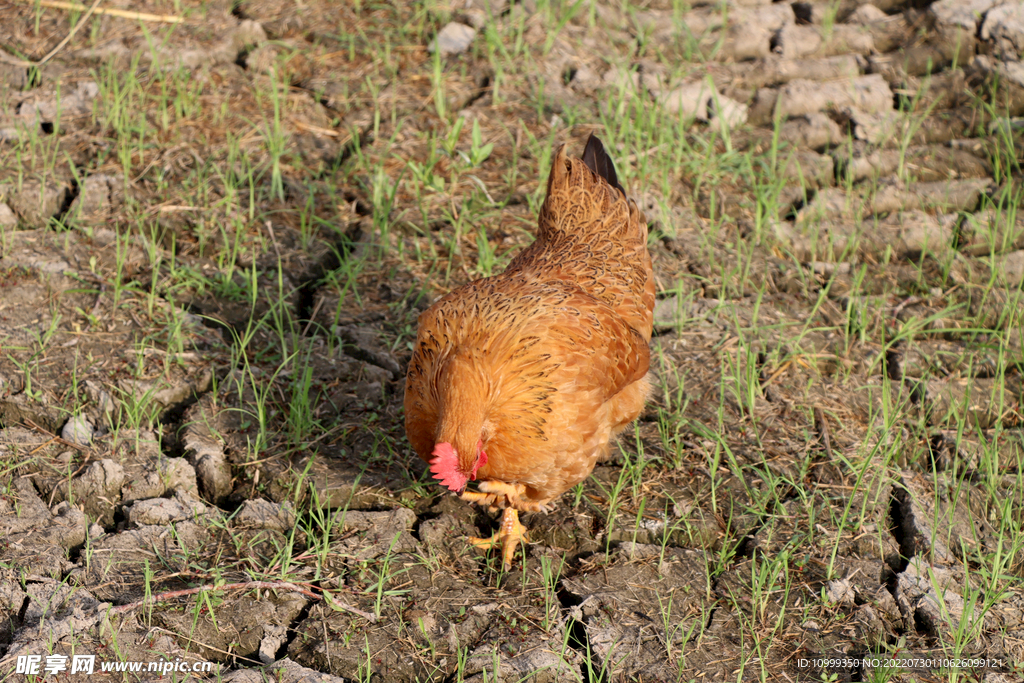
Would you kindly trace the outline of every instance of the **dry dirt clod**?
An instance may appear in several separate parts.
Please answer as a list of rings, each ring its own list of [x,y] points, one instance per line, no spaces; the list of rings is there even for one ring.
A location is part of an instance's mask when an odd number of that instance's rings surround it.
[[[122,489],[122,501],[126,503],[136,500],[167,495],[172,492],[180,491],[194,497],[199,495],[196,470],[183,458],[165,458],[158,450],[154,437],[151,433],[139,435],[143,446],[137,455],[144,464],[142,474],[137,474],[138,464],[133,467],[133,477]]]
[[[793,181],[803,188],[816,189],[822,187],[829,187],[835,183],[834,160],[829,156],[807,151],[799,151],[786,156],[786,160],[779,172],[779,177]]]
[[[16,564],[31,573],[40,576],[60,576],[72,567],[67,557],[70,549],[81,545],[86,540],[87,517],[77,508],[62,501],[49,510],[28,480],[19,479],[0,501],[0,535],[6,542],[0,549],[0,560]]]
[[[950,477],[946,473],[930,476],[908,471],[904,473],[894,492],[899,505],[900,517],[904,536],[901,551],[907,557],[919,556],[932,563],[948,566],[953,566],[972,553],[992,547],[998,541],[987,521],[974,516],[965,504],[959,501],[950,509],[950,501],[944,493],[950,481]],[[940,518],[945,520],[940,529],[935,526],[934,520]]]
[[[894,110],[883,110],[879,112],[865,112],[853,107],[846,107],[838,113],[849,121],[853,128],[854,136],[857,140],[862,140],[874,145],[883,145],[899,139],[897,134],[904,126],[904,117],[901,113]]]
[[[788,244],[794,255],[805,261],[832,261],[848,259],[854,256],[861,258],[878,258],[890,252],[900,258],[914,258],[923,253],[942,254],[951,250],[954,239],[956,220],[955,214],[935,215],[916,210],[892,213],[882,219],[859,221],[853,216],[841,214],[817,222],[813,221],[801,226],[799,218],[796,224],[781,223],[776,225],[777,234]]]
[[[112,503],[119,501],[121,496],[121,488],[125,481],[125,470],[121,464],[110,459],[91,462],[79,476],[67,481],[60,481],[51,493],[52,499],[56,501],[74,500],[83,507],[86,514],[92,519],[99,519],[106,525],[112,524],[114,512]]]
[[[903,174],[919,181],[934,181],[961,178],[987,178],[991,176],[991,164],[984,159],[968,151],[938,145],[912,146],[904,150],[860,148],[853,146],[852,150],[837,149],[832,153],[841,177],[855,182],[869,178],[882,178],[899,172],[902,164]]]
[[[388,512],[375,512],[349,511],[341,521],[340,530],[355,531],[360,533],[336,544],[333,550],[343,556],[358,560],[367,560],[390,553],[413,552],[417,550],[419,545],[415,538],[409,533],[417,519],[415,513],[407,508],[400,507]]]
[[[895,179],[879,182],[880,187],[874,192],[861,192],[850,194],[840,188],[832,188],[818,192],[812,201],[798,211],[796,219],[798,224],[809,224],[821,219],[856,221],[874,215],[921,209],[929,212],[972,211],[977,208],[982,196],[993,189],[990,179],[969,179],[954,181],[919,183],[903,183]]]
[[[269,665],[263,670],[253,669],[238,669],[227,672],[222,679],[225,683],[264,683],[268,675],[281,683],[344,683],[347,679],[302,666],[288,657],[270,663],[264,662]],[[261,642],[261,652],[264,650]]]
[[[972,31],[978,30],[978,18],[985,16],[990,9],[1000,3],[1001,0],[938,0],[930,5],[928,10],[936,22],[949,25],[954,25]]]
[[[710,125],[712,130],[731,129],[746,123],[748,116],[748,106],[721,94],[717,94],[708,100],[708,113],[710,117]]]
[[[199,402],[186,411],[186,429],[182,440],[186,458],[194,469],[194,476],[203,498],[213,502],[223,501],[231,491],[232,475],[223,444],[214,435],[210,427],[223,425],[218,414],[213,409],[209,396],[204,396]]]
[[[8,204],[4,202],[0,202],[0,229],[7,230],[14,229],[17,225],[17,217]]]
[[[162,498],[143,500],[138,500],[126,506],[124,510],[130,524],[135,526],[160,525],[166,525],[179,521],[193,518],[206,514],[208,510],[207,506],[192,497],[187,493],[179,489],[174,492],[174,497],[170,499]]]
[[[790,24],[782,28],[774,38],[775,52],[781,54],[787,59],[798,59],[813,56],[826,56],[850,53],[865,55],[874,52],[875,48],[871,33],[862,27],[840,24],[834,26],[830,35],[825,36],[819,26]]]
[[[252,528],[269,529],[284,532],[294,527],[296,520],[296,514],[292,505],[288,502],[280,504],[261,499],[245,501],[233,519],[233,524]]]
[[[712,96],[712,89],[704,80],[684,84],[667,93],[660,96],[659,100],[666,111],[679,114],[683,118],[691,118],[702,121],[707,121],[709,117],[708,104]]]
[[[171,70],[182,68],[191,69],[235,62],[244,51],[266,41],[268,37],[261,24],[252,20],[243,20],[222,33],[219,38],[211,44],[200,47],[184,48],[159,44],[152,50],[147,49],[140,51],[142,61],[151,63],[157,68]]]
[[[983,256],[993,253],[997,254],[1015,251],[1024,248],[1024,216],[1018,215],[1011,217],[992,208],[972,214],[965,214],[959,225],[958,241],[960,250],[971,255]]]
[[[119,184],[114,176],[107,174],[88,175],[80,185],[78,194],[72,202],[68,211],[66,221],[70,223],[78,223],[95,226],[105,225],[112,213],[120,207],[124,199],[123,184]]]
[[[1017,288],[1024,280],[1024,249],[1000,256],[994,262],[993,269],[997,274],[1003,285],[1009,288]]]
[[[863,26],[886,19],[889,16],[881,9],[875,5],[870,3],[865,3],[858,6],[845,20],[846,23]]]
[[[59,117],[65,125],[70,124],[73,119],[91,113],[94,101],[99,93],[99,85],[94,81],[80,81],[73,87],[66,86],[60,93],[55,87],[49,87],[43,92],[29,96],[18,106],[18,117],[27,124],[37,126],[44,124],[53,124]]]
[[[783,125],[779,136],[781,140],[799,148],[804,147],[818,151],[838,144],[844,139],[844,135],[838,124],[825,114],[816,112],[788,120]]]
[[[906,623],[920,624],[928,634],[945,641],[953,637],[962,627],[960,623],[964,617],[973,622],[983,619],[975,613],[965,613],[965,602],[963,593],[968,590],[972,579],[961,571],[944,565],[930,564],[920,557],[916,557],[911,560],[906,569],[897,576],[896,600]],[[973,628],[973,623],[966,628]]]
[[[11,184],[0,184],[0,201],[5,201],[17,216],[19,220],[25,227],[34,228],[46,227],[50,219],[59,215],[71,191],[70,183],[56,180],[52,176],[48,179],[40,179],[32,178],[22,181],[19,186]]]
[[[985,13],[979,35],[982,40],[993,42],[994,54],[1016,61],[1024,51],[1024,6],[1016,2],[1007,2],[991,9]]]
[[[866,61],[859,55],[842,55],[808,59],[785,60],[774,63],[774,75],[765,77],[765,84],[782,83],[799,79],[821,81],[842,78],[852,78],[862,75],[866,67]]]
[[[829,110],[835,111],[849,106],[871,113],[891,110],[893,106],[893,94],[885,80],[878,73],[868,75],[822,83],[803,80],[794,80],[781,87],[778,92],[778,113],[783,116],[799,116]]]

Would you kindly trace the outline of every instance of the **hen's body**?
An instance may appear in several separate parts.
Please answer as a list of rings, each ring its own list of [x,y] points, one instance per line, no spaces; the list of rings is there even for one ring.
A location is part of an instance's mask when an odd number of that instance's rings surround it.
[[[608,456],[610,439],[639,415],[646,397],[654,291],[645,218],[634,202],[627,200],[599,141],[592,137],[581,160],[568,158],[560,147],[553,165],[536,241],[513,260],[505,273],[468,284],[442,298],[420,316],[417,342],[408,373],[405,400],[407,434],[413,447],[448,488],[463,493],[467,478],[479,478],[482,494],[466,493],[466,499],[515,510],[538,510],[589,475],[597,461]],[[442,455],[449,444],[455,455]],[[512,556],[506,539],[506,561]]]

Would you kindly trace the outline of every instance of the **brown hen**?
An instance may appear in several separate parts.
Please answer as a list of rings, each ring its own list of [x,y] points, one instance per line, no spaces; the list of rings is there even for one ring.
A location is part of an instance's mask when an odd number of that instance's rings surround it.
[[[537,241],[520,253],[503,273],[469,283],[440,299],[420,316],[416,346],[409,366],[405,396],[406,428],[410,443],[440,483],[469,501],[504,509],[501,527],[491,539],[469,539],[479,547],[502,546],[504,565],[509,566],[519,540],[527,540],[517,511],[546,511],[553,500],[589,475],[597,462],[609,456],[609,441],[639,415],[645,401],[655,295],[645,216],[619,185],[614,166],[597,137],[589,137],[582,159],[567,158],[564,145],[558,149],[548,181],[548,195],[540,211]],[[479,479],[478,491],[466,491],[468,481]]]

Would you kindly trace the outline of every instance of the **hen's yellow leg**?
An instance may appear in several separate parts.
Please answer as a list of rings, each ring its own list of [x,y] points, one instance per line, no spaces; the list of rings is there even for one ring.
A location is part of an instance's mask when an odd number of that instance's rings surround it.
[[[512,508],[506,508],[503,513],[501,525],[498,531],[491,537],[486,539],[471,537],[467,540],[474,546],[481,549],[490,549],[500,545],[502,549],[503,564],[506,569],[510,568],[515,551],[520,542],[528,542],[526,534],[527,528],[519,522],[518,511]]]

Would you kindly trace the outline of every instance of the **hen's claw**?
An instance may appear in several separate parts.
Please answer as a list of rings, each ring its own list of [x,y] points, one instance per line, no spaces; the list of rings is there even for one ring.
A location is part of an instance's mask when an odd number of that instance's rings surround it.
[[[503,567],[507,570],[511,568],[511,561],[520,542],[528,543],[526,527],[519,522],[518,511],[508,506],[503,512],[501,525],[498,531],[491,537],[486,539],[473,537],[469,537],[469,543],[480,549],[487,550],[500,545],[502,549]]]
[[[522,484],[513,484],[492,480],[484,480],[479,483],[479,491],[465,491],[459,496],[462,500],[488,507],[491,510],[513,508],[520,511],[529,512],[549,512],[552,508],[548,503],[522,498],[527,488]]]
[[[464,501],[481,505],[486,506],[492,511],[496,509],[497,495],[493,493],[487,493],[472,491],[465,491],[458,497]]]

